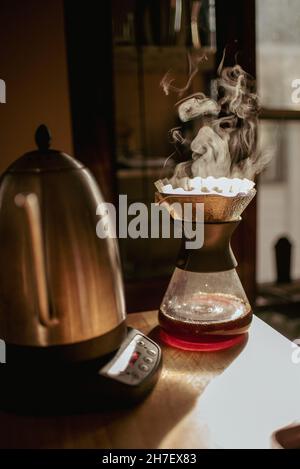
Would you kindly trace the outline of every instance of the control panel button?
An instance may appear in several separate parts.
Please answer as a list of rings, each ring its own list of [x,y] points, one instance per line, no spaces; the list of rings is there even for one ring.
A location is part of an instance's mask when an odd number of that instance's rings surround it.
[[[148,348],[147,353],[152,356],[156,356],[157,354],[156,350],[153,349],[149,349]]]
[[[153,363],[153,359],[150,357],[146,356],[145,358],[144,356],[144,361],[149,364],[152,364]]]
[[[143,346],[145,345],[145,342],[142,340],[138,340],[137,343],[138,345]]]
[[[144,371],[145,372],[149,370],[149,367],[145,364],[140,364],[139,366],[140,370]]]

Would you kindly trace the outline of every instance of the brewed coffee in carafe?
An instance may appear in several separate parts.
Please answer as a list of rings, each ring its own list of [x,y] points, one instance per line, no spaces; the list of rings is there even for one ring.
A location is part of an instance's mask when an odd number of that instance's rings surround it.
[[[251,308],[235,269],[222,272],[191,272],[176,268],[160,308],[159,320],[162,326],[169,332],[187,340],[220,339],[224,336],[240,334],[246,332],[251,322]]]

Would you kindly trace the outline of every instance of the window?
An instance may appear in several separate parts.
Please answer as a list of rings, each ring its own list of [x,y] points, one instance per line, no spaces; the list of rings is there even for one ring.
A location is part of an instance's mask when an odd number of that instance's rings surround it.
[[[288,236],[293,243],[292,274],[294,278],[300,277],[300,198],[299,194],[300,164],[300,105],[292,102],[292,81],[300,77],[300,5],[298,0],[256,0],[256,42],[258,89],[262,102],[260,137],[267,151],[274,152],[274,157],[269,167],[261,177],[261,184],[258,196],[258,263],[257,268],[258,282],[272,281],[276,278],[275,265],[274,244],[280,236]]]

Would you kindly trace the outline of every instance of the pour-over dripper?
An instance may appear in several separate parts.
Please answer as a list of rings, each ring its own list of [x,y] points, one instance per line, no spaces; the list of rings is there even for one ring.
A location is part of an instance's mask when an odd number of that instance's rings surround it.
[[[185,195],[170,193],[165,193],[155,192],[155,202],[161,205],[163,204],[169,212],[173,218],[178,219],[183,211],[182,209],[184,204],[188,203],[192,204],[192,213],[193,221],[196,221],[196,204],[203,203],[204,205],[204,222],[223,222],[239,220],[241,215],[256,194],[256,190],[254,188],[244,194],[241,193],[231,197],[212,193],[198,195],[194,194]],[[177,207],[182,207],[179,211],[177,211]]]
[[[173,217],[178,219],[178,214],[171,205],[175,202],[182,204],[191,201],[194,205],[198,202],[204,203],[204,245],[199,249],[187,249],[186,244],[187,239],[183,238],[174,273],[162,302],[159,313],[159,320],[163,330],[163,336],[168,343],[182,348],[204,350],[215,350],[229,347],[240,341],[250,325],[252,317],[251,307],[236,271],[237,263],[230,246],[230,239],[233,232],[241,220],[240,215],[257,192],[253,189],[248,194],[239,194],[235,197],[226,197],[214,194],[185,196],[162,194],[156,194],[156,200],[166,205]]]

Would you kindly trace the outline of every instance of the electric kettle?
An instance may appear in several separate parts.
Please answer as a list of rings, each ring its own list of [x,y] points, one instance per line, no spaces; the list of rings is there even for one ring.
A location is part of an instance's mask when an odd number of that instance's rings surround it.
[[[0,338],[5,341],[7,361],[25,361],[29,363],[46,358],[56,363],[63,361],[78,363],[104,356],[116,350],[126,335],[124,295],[117,242],[112,236],[100,240],[96,234],[96,225],[100,218],[96,213],[97,206],[104,201],[95,180],[81,162],[59,151],[50,149],[50,134],[43,124],[36,131],[37,150],[27,153],[13,163],[1,177],[0,192]]]

